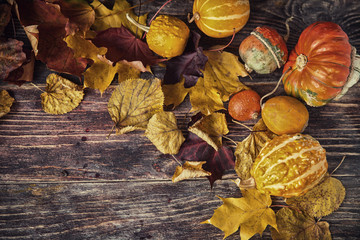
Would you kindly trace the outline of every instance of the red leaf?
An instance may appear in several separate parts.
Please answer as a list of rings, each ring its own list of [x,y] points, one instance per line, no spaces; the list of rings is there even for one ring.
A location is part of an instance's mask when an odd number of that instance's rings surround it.
[[[126,28],[123,26],[120,28],[110,28],[106,30],[99,32],[95,38],[91,41],[98,47],[106,47],[108,50],[106,56],[109,60],[113,62],[117,62],[122,60],[133,61],[141,61],[145,66],[150,65],[155,65],[162,60],[155,56],[153,52],[149,48],[147,44],[141,40],[137,38]]]
[[[235,160],[233,151],[228,147],[224,145],[217,151],[210,145],[195,134],[191,133],[190,132],[186,140],[182,145],[179,152],[176,156],[177,159],[189,161],[206,161],[206,165],[203,165],[203,169],[212,173],[212,175],[208,177],[211,187],[215,181],[222,178],[224,171],[234,168]]]
[[[195,32],[191,32],[191,36],[186,48],[183,54],[179,56],[170,59],[166,64],[166,71],[164,77],[164,84],[175,84],[180,82],[182,75],[185,80],[184,85],[186,88],[190,88],[196,84],[199,77],[203,77],[203,74],[200,69],[204,70],[206,62],[208,61],[208,57],[203,54],[203,49],[197,45],[199,45],[200,35]]]
[[[69,73],[77,76],[81,76],[81,74],[85,69],[88,61],[84,59],[75,59],[72,51],[63,40],[68,34],[74,31],[69,23],[69,19],[67,18],[61,13],[59,5],[55,4],[50,4],[40,0],[35,0],[31,1],[25,0],[18,0],[17,2],[19,9],[20,22],[25,26],[34,25],[38,25],[39,34],[38,37],[38,52],[36,56],[37,59],[45,63],[47,67],[55,71]]]
[[[10,72],[20,67],[26,59],[26,54],[22,51],[23,42],[14,39],[10,39],[6,41],[0,41],[0,80],[7,78]]]
[[[23,50],[26,55],[26,59],[20,67],[10,72],[8,76],[4,81],[20,86],[23,84],[27,82],[31,82],[33,79],[34,67],[35,57],[34,59],[34,54],[30,49],[24,48],[23,49]]]

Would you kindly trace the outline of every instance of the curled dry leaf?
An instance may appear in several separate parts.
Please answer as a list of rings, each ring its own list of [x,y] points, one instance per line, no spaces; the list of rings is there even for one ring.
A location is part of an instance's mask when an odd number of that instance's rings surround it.
[[[226,120],[225,114],[221,113],[212,113],[211,115],[205,116],[189,128],[189,131],[197,135],[205,141],[210,145],[217,151],[222,147],[222,137],[228,133],[229,132]]]
[[[45,92],[41,94],[41,100],[42,106],[44,111],[50,114],[64,114],[71,111],[77,107],[83,99],[84,93],[82,87],[56,74],[53,73],[47,76],[46,83],[46,87]]]
[[[101,31],[105,30],[109,28],[120,28],[122,25],[128,29],[139,37],[143,34],[143,31],[139,29],[128,21],[126,17],[127,12],[132,18],[137,20],[140,24],[146,25],[147,14],[140,16],[136,16],[131,9],[131,5],[125,0],[120,1],[116,1],[112,9],[109,9],[97,0],[94,0],[91,4],[95,10],[96,18],[94,23],[91,27],[96,31]]]
[[[329,215],[334,211],[338,209],[345,197],[345,189],[341,181],[335,178],[331,177],[325,177],[325,180],[324,180],[313,188],[303,195],[298,197],[294,197],[286,199],[286,203],[290,205],[300,209],[304,211],[309,215],[318,218]]]
[[[331,234],[329,229],[329,225],[327,222],[323,221],[318,222],[312,217],[299,211],[289,208],[283,208],[276,213],[276,218],[278,229],[271,228],[271,235],[272,239],[277,240],[289,239],[306,240],[310,239],[317,240],[331,240]]]
[[[22,47],[24,42],[13,39],[10,39],[6,41],[0,41],[0,80],[7,78],[10,72],[20,67],[26,59],[26,55],[23,51]]]
[[[10,112],[10,109],[15,99],[10,96],[9,94],[6,90],[2,90],[0,93],[0,117],[4,117],[3,116]]]
[[[176,118],[174,112],[158,112],[151,117],[148,123],[147,128],[145,132],[145,136],[149,138],[152,143],[156,146],[158,150],[165,154],[178,154],[181,145],[185,140],[185,139],[182,133],[178,128]]]
[[[266,142],[270,141],[270,140],[277,135],[273,133],[267,128],[262,119],[260,119],[254,126],[252,132],[241,142],[239,142],[235,150],[235,159],[236,157],[235,166],[235,170],[238,175],[242,181],[247,179],[251,177],[250,172],[251,167],[255,159]]]
[[[157,79],[146,80],[138,78],[140,79],[129,79],[120,83],[118,87],[113,92],[108,104],[108,111],[117,129],[117,133],[121,134],[138,129],[143,129],[145,130],[149,120],[154,114],[163,110],[163,94],[161,88],[161,81]]]
[[[223,202],[222,206],[215,210],[213,216],[209,219],[203,222],[210,224],[222,230],[225,234],[224,238],[228,237],[240,228],[240,238],[243,240],[249,239],[257,233],[262,234],[268,224],[276,229],[277,227],[275,212],[270,208],[272,201],[270,195],[260,193],[260,192],[255,189],[241,189],[243,198],[223,198],[219,197]]]
[[[174,174],[172,178],[172,182],[178,182],[187,179],[189,179],[201,177],[210,176],[211,174],[210,172],[206,171],[202,168],[202,165],[206,163],[206,161],[199,161],[201,162],[195,161],[187,161],[181,166],[177,166],[177,167]]]

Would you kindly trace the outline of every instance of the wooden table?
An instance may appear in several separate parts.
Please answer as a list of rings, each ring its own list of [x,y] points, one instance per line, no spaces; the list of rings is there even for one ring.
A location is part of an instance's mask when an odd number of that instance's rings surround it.
[[[1,82],[1,88],[7,90],[16,99],[10,113],[0,119],[0,239],[223,239],[223,233],[213,226],[199,223],[212,216],[214,210],[223,203],[215,196],[228,197],[241,197],[240,191],[231,180],[237,177],[234,170],[227,171],[222,180],[216,181],[212,189],[205,178],[172,183],[171,178],[177,164],[171,157],[160,153],[141,131],[107,137],[113,125],[107,110],[107,102],[116,84],[111,85],[102,96],[96,90],[86,89],[84,99],[80,106],[70,113],[58,116],[46,114],[42,109],[40,96],[41,92],[28,83],[20,87]],[[359,171],[360,151],[360,90],[358,82],[342,99],[318,108],[307,107],[310,113],[310,122],[304,133],[312,135],[326,149],[330,172],[338,165],[343,156],[347,157],[334,176],[342,181],[346,189],[346,198],[338,210],[322,219],[329,222],[333,239],[360,239],[360,175]],[[315,20],[330,20],[340,24],[349,35],[350,43],[360,51],[360,4],[355,1],[312,1],[259,0],[251,2],[251,16],[245,28],[237,34],[232,44],[226,50],[237,54],[237,48],[242,40],[257,26],[264,24],[274,27],[282,34],[286,34],[285,19],[294,14],[295,20],[290,22],[291,34],[287,43],[290,50],[294,47],[302,30]],[[281,69],[269,75],[251,74],[253,80],[244,77],[241,81],[258,92],[261,96],[273,89],[281,74]],[[191,12],[193,0],[174,0],[162,9],[162,14],[175,15],[185,20],[187,12]],[[188,99],[174,111],[180,128],[185,133],[191,116]],[[50,72],[42,62],[36,62],[34,81],[40,88],[45,88],[45,78]],[[236,141],[242,141],[249,133],[246,129],[229,121],[229,137]],[[158,0],[141,7],[141,13],[149,12],[150,18],[165,1]],[[227,43],[231,38],[213,40],[203,36],[200,43],[205,47]],[[270,232],[266,230],[261,239],[270,239]],[[227,239],[240,239],[237,232]],[[160,77],[164,70],[154,69]],[[190,24],[190,29],[197,30],[195,24]],[[282,86],[276,94],[283,94]],[[251,127],[256,121],[246,123]],[[134,5],[140,1],[129,1]],[[231,146],[230,140],[223,141]],[[261,238],[257,234],[253,239]]]

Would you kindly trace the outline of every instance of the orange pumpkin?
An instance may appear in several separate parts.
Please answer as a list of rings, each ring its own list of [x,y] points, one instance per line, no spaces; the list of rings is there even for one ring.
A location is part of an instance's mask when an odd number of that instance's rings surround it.
[[[250,12],[250,5],[248,0],[195,0],[193,6],[193,18],[196,24],[201,31],[207,35],[214,38],[221,38],[230,36],[234,34],[234,31],[237,32],[244,27],[247,22],[249,18]]]
[[[331,22],[315,22],[305,29],[301,34],[295,48],[290,54],[288,60],[283,69],[284,75],[283,80],[284,88],[287,94],[303,99],[309,106],[320,106],[324,105],[333,99],[338,99],[345,94],[349,87],[355,84],[359,78],[359,74],[353,74],[352,71],[360,66],[360,60],[355,60],[356,50],[349,43],[347,34],[343,31],[339,25]]]
[[[309,135],[299,134],[289,135],[285,134],[280,136],[275,137],[264,146],[255,160],[250,173],[255,181],[256,187],[260,192],[269,193],[270,195],[286,197],[287,198],[295,196],[299,196],[305,193],[321,181],[321,180],[326,173],[328,168],[328,164],[326,158],[326,152],[319,142]]]

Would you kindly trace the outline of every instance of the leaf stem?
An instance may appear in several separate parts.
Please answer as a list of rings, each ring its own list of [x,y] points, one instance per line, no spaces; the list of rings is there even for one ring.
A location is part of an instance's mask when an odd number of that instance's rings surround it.
[[[232,139],[224,135],[225,136],[221,136],[224,138],[231,141],[231,142],[235,144],[235,146],[237,146],[237,142],[236,142]]]
[[[248,130],[253,131],[251,128],[244,124],[238,121],[234,120],[232,120],[233,122],[242,126],[248,129]]]
[[[169,0],[163,4],[157,11],[151,19],[149,23],[150,26],[151,23],[158,14],[162,9],[163,8],[169,3],[173,0]]]
[[[32,82],[29,83],[34,86],[36,88],[42,92],[46,92],[43,90],[35,84]]]
[[[116,126],[115,124],[114,124],[111,130],[107,136],[106,139],[109,139],[114,130]]]
[[[176,162],[181,166],[182,166],[182,164],[172,153],[171,155]]]
[[[228,47],[233,41],[236,33],[235,31],[235,27],[233,30],[233,34],[231,39],[229,43],[226,45],[222,47],[215,49],[209,49],[209,51],[221,51]]]
[[[341,166],[344,161],[346,157],[347,156],[343,156],[342,160],[340,162],[336,168],[331,172],[330,176],[332,176],[337,169]]]

